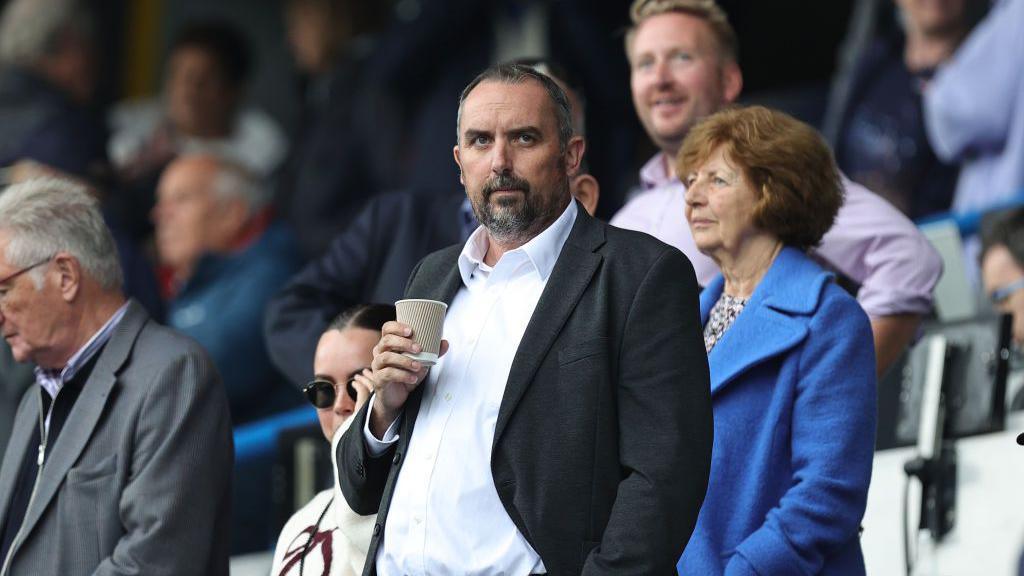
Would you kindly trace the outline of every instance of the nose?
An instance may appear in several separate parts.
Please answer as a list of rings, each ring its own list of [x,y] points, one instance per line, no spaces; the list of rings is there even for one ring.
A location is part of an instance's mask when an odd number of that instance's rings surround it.
[[[671,84],[673,80],[668,59],[658,59],[653,66],[653,79],[658,87],[663,88]]]
[[[339,386],[340,390],[337,390],[335,403],[332,408],[333,412],[339,416],[346,417],[351,416],[354,412],[355,402],[349,395],[347,389],[347,383],[346,383]]]
[[[510,173],[512,170],[512,163],[509,145],[500,139],[495,141],[491,149],[491,169],[494,174],[499,174]]]
[[[686,186],[684,197],[685,203],[689,206],[693,206],[702,205],[706,200],[706,196],[704,188],[704,184],[702,180],[698,178],[693,181],[690,185]]]

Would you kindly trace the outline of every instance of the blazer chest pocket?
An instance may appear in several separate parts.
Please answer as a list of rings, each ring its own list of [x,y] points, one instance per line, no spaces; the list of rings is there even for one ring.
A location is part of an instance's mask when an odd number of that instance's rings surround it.
[[[67,477],[68,484],[79,484],[88,483],[94,480],[105,479],[116,472],[117,454],[113,454],[98,463],[77,466],[68,470]]]
[[[558,361],[560,366],[564,366],[590,357],[602,354],[607,354],[607,348],[610,340],[606,337],[599,337],[578,343],[571,343],[561,348],[558,354]]]
[[[118,492],[114,479],[117,469],[117,455],[114,454],[98,463],[89,463],[69,469],[62,489],[57,501],[60,528],[67,531],[61,538],[66,546],[70,546],[78,556],[98,561],[111,553],[122,532],[118,518]]]

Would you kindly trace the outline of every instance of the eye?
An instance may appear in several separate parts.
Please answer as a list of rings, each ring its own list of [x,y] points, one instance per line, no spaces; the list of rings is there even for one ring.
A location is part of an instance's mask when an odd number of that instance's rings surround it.
[[[481,135],[473,138],[472,143],[475,146],[484,146],[490,143],[490,138],[486,136]]]
[[[687,52],[678,52],[672,55],[672,60],[679,62],[689,62],[693,59],[691,54]]]
[[[634,68],[640,70],[645,70],[651,68],[654,62],[653,58],[648,56],[638,59],[634,64]]]
[[[526,133],[522,133],[517,135],[515,139],[518,143],[528,145],[535,143],[538,139],[532,134]]]
[[[696,181],[697,177],[696,173],[692,173],[685,177],[684,183],[686,184],[687,187],[693,186],[691,185]]]
[[[713,181],[717,186],[727,186],[728,182],[720,177],[715,177]]]

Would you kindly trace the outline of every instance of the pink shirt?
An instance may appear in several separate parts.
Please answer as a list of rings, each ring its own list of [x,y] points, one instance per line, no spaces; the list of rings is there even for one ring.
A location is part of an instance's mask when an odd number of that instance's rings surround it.
[[[844,177],[845,200],[832,227],[812,254],[820,261],[860,284],[857,299],[869,316],[876,317],[904,313],[929,313],[932,303],[932,291],[942,273],[942,264],[939,255],[909,219],[882,198]],[[644,190],[627,203],[610,221],[614,226],[645,232],[681,250],[692,262],[700,285],[707,285],[719,272],[715,263],[696,249],[684,212],[685,187],[681,181],[668,175],[664,155],[660,153],[645,164],[640,173]]]

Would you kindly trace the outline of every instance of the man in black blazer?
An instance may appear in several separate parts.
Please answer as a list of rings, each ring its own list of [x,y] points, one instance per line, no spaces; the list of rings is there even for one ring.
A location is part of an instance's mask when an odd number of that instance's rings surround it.
[[[264,319],[264,333],[268,351],[274,364],[296,386],[302,386],[312,378],[313,355],[320,337],[332,319],[345,310],[360,303],[373,302],[389,303],[401,298],[410,273],[418,261],[434,251],[465,241],[477,224],[463,192],[438,193],[425,190],[411,190],[374,195],[344,231],[332,240],[326,252],[301,270],[268,304]],[[566,92],[572,107],[573,131],[581,136],[585,133],[582,93],[569,85],[566,73],[554,63],[540,60],[528,64],[553,77]],[[571,193],[591,215],[595,213],[600,194],[598,181],[584,169],[571,179]]]
[[[690,535],[707,487],[713,431],[707,365],[697,307],[698,289],[691,264],[680,252],[646,235],[616,229],[591,218],[571,200],[568,183],[583,155],[583,139],[572,135],[565,95],[549,78],[522,66],[500,65],[484,72],[465,89],[460,106],[459,141],[454,151],[474,213],[483,226],[466,243],[431,254],[414,269],[405,297],[447,301],[444,355],[433,370],[403,354],[420,352],[406,324],[386,324],[371,367],[375,393],[339,444],[337,459],[342,490],[352,509],[361,514],[379,513],[363,574],[469,572],[520,574],[670,574]]]

